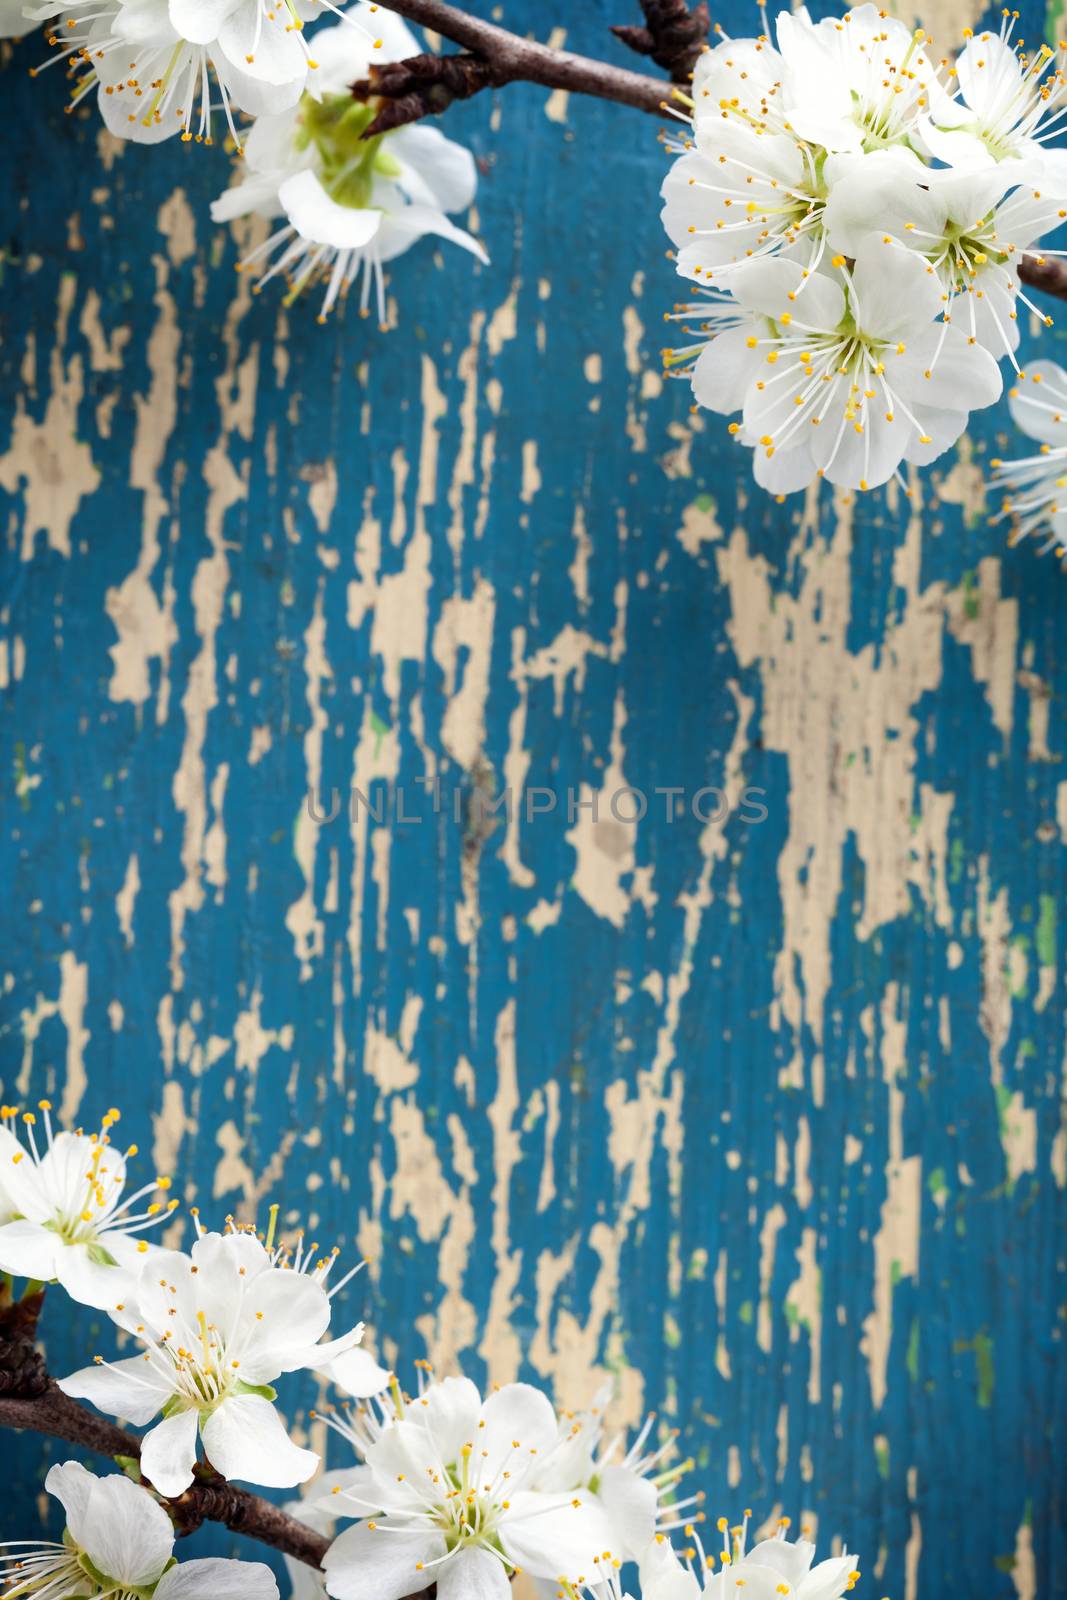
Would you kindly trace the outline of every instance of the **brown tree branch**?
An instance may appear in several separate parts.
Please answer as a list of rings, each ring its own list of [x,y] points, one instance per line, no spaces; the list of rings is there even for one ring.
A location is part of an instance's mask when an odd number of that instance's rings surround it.
[[[381,99],[387,101],[364,135],[365,139],[429,115],[441,114],[456,98],[466,98],[482,89],[522,81],[617,102],[654,114],[662,114],[673,93],[670,83],[523,38],[495,24],[472,17],[444,0],[389,0],[386,9],[437,32],[462,48],[462,56],[438,58],[424,55],[372,68],[369,77],[352,86],[357,100]]]
[[[657,116],[669,110],[674,88],[660,80],[566,51],[557,51],[471,16],[443,0],[380,0],[386,9],[438,33],[461,47],[461,55],[440,57],[425,54],[373,68],[369,77],[351,86],[358,101],[381,100],[378,114],[365,132],[367,138],[445,111],[455,100],[469,98],[483,89],[523,81],[616,102]],[[644,54],[646,40],[653,47],[646,52],[661,64],[667,65],[670,37],[699,54],[698,31],[703,24],[701,3],[691,13],[684,0],[640,0],[646,16],[646,28],[613,30]],[[1023,256],[1018,269],[1023,284],[1067,301],[1067,262],[1039,256]]]

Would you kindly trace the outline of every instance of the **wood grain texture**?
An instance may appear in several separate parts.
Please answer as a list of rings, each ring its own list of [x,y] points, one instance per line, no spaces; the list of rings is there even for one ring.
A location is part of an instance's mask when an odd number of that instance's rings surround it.
[[[657,375],[662,310],[677,296],[656,215],[661,156],[643,117],[518,86],[449,114],[483,166],[476,223],[493,256],[487,270],[427,246],[394,269],[397,329],[384,337],[353,315],[326,328],[232,274],[240,246],[205,210],[230,171],[222,150],[119,151],[87,116],[64,118],[56,81],[27,82],[33,40],[10,52],[4,186],[0,832],[6,907],[0,963],[0,1079],[5,1099],[51,1094],[71,1121],[121,1104],[124,1128],[205,1214],[254,1216],[270,1194],[323,1240],[375,1258],[348,1310],[367,1312],[386,1360],[420,1356],[499,1381],[525,1373],[577,1405],[613,1374],[621,1421],[654,1407],[690,1441],[711,1512],[807,1515],[863,1553],[866,1596],[1054,1596],[1067,1586],[1062,1470],[1067,1442],[1063,945],[1067,804],[1063,579],[988,523],[980,470],[1015,439],[1000,409],[922,480],[915,506],[894,495],[776,505],[751,487],[739,452]],[[506,1],[503,21],[602,54],[624,4]],[[766,821],[666,819],[656,786],[765,789]],[[510,787],[603,796],[602,815],[481,816],[471,800]],[[309,818],[306,791],[385,794],[397,783],[423,821]],[[0,1535],[30,1532],[51,1445],[20,1439]],[[74,1320],[52,1303],[45,1324],[55,1371],[81,1361]],[[649,816],[634,826],[611,817],[606,798],[626,784],[649,793]],[[460,811],[435,817],[418,781],[437,779]],[[954,2],[933,19],[945,46],[971,16]],[[317,1391],[296,1385],[285,1392],[306,1434]]]

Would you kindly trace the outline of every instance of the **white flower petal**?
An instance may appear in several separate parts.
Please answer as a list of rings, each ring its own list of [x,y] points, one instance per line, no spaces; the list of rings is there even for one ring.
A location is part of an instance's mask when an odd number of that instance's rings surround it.
[[[108,1265],[96,1262],[91,1258],[90,1249],[87,1245],[68,1245],[56,1250],[54,1274],[60,1284],[70,1297],[79,1303],[97,1309],[111,1311],[133,1294],[136,1280],[134,1275],[118,1264]],[[111,1243],[106,1236],[100,1242],[102,1248],[111,1254]]]
[[[223,25],[241,0],[169,0],[169,19],[177,35],[197,44],[208,44],[218,38]]]
[[[96,1481],[95,1476],[78,1462],[69,1461],[51,1467],[46,1477],[45,1484],[46,1491],[60,1501],[66,1514],[66,1524],[76,1544],[83,1546],[86,1529],[86,1514],[93,1485]]]
[[[409,178],[406,173],[398,180],[411,199],[430,204],[445,212],[464,211],[473,203],[477,186],[477,168],[471,151],[443,135],[438,129],[423,124],[399,128],[389,138],[388,151],[411,169],[419,181],[409,189]]]
[[[373,1531],[364,1522],[347,1529],[334,1541],[324,1560],[327,1592],[337,1600],[406,1600],[407,1596],[422,1592],[436,1580],[438,1570],[433,1564],[445,1555],[445,1541],[438,1532],[409,1532],[386,1524]]]
[[[877,238],[858,252],[852,275],[854,300],[858,303],[857,319],[864,333],[886,340],[895,340],[928,326],[942,309],[942,287],[936,274],[924,258],[907,250],[887,247]]]
[[[682,1565],[668,1540],[660,1536],[649,1548],[639,1567],[643,1592],[654,1600],[700,1600],[701,1587],[691,1571]]]
[[[759,1542],[750,1549],[745,1558],[746,1566],[750,1562],[777,1572],[784,1581],[797,1588],[809,1571],[815,1552],[815,1544],[803,1539],[793,1541],[782,1538],[772,1538]]]
[[[498,1556],[483,1548],[472,1548],[455,1555],[437,1570],[437,1600],[507,1600],[511,1592],[511,1586],[504,1565]]]
[[[155,1590],[153,1600],[278,1600],[279,1591],[274,1575],[266,1565],[259,1562],[205,1558],[182,1562],[165,1573]]]
[[[574,1577],[595,1571],[597,1562],[612,1546],[613,1526],[603,1506],[589,1493],[556,1495],[530,1491],[519,1491],[510,1497],[510,1509],[502,1517],[498,1529],[501,1544],[512,1562],[535,1576],[547,1578]]]
[[[26,17],[22,0],[0,0],[0,37],[10,37],[21,38],[32,32],[40,25],[38,21],[30,20]]]
[[[269,1401],[259,1395],[242,1395],[224,1400],[202,1426],[205,1453],[212,1466],[225,1477],[270,1487],[289,1488],[307,1481],[319,1467],[320,1457],[314,1452],[302,1449],[292,1442],[277,1411]]]
[[[526,1383],[511,1383],[503,1386],[489,1395],[482,1407],[483,1427],[478,1436],[478,1447],[485,1459],[485,1469],[491,1476],[507,1462],[513,1473],[524,1468],[531,1453],[545,1454],[555,1442],[558,1434],[558,1423],[555,1411],[544,1392]]]
[[[1012,418],[1018,428],[1034,440],[1057,447],[1067,444],[1067,373],[1053,361],[1039,360],[1028,363],[1009,393],[1009,406]]]
[[[159,1412],[174,1392],[173,1385],[163,1379],[150,1362],[140,1355],[106,1365],[91,1365],[58,1382],[58,1387],[71,1398],[88,1400],[100,1410],[138,1426],[146,1424]]]
[[[412,1408],[413,1421],[428,1433],[434,1447],[444,1463],[456,1461],[463,1444],[472,1442],[477,1434],[482,1402],[478,1389],[468,1378],[448,1377],[431,1385]]]
[[[63,1247],[57,1235],[39,1224],[26,1220],[15,1220],[0,1227],[0,1269],[14,1276],[46,1282],[56,1277],[56,1259]]]
[[[748,340],[757,336],[757,324],[731,329],[717,336],[701,353],[692,370],[691,379],[694,395],[699,404],[722,415],[729,415],[741,409],[749,386],[765,363],[766,353],[758,348],[749,348]]]
[[[770,494],[781,495],[797,492],[808,487],[816,478],[816,468],[806,436],[803,444],[776,449],[768,456],[766,449],[758,445],[754,449],[753,471],[756,482]]]
[[[601,1471],[597,1494],[616,1531],[611,1546],[613,1553],[623,1553],[627,1559],[640,1560],[654,1537],[657,1519],[658,1493],[654,1483],[631,1469],[621,1466],[608,1466]]]
[[[315,1365],[315,1371],[338,1388],[355,1398],[367,1398],[381,1393],[388,1387],[390,1375],[388,1371],[377,1363],[369,1351],[358,1346]]]
[[[849,1583],[851,1573],[856,1570],[857,1556],[847,1553],[842,1556],[826,1560],[813,1567],[805,1578],[799,1592],[802,1600],[837,1600],[845,1591]]]
[[[247,76],[275,86],[298,84],[303,88],[308,76],[307,60],[297,30],[290,26],[288,8],[280,6],[271,13],[260,9],[260,0],[239,0],[239,4],[229,14],[218,32],[218,46],[227,61]]]
[[[330,198],[317,176],[312,171],[302,171],[286,179],[279,188],[279,200],[290,222],[301,236],[309,241],[346,249],[358,249],[369,243],[378,232],[384,215],[378,210],[343,207]]]
[[[84,1535],[78,1542],[98,1570],[125,1588],[149,1587],[159,1577],[173,1553],[174,1530],[169,1516],[151,1495],[122,1474],[94,1480],[90,1491]]]
[[[471,234],[455,225],[444,213],[434,208],[411,204],[384,216],[378,243],[378,255],[381,260],[388,261],[400,255],[420,238],[429,234],[441,237],[473,254],[485,265],[489,258],[483,246]]]
[[[250,1334],[259,1334],[256,1343],[259,1349],[252,1354],[251,1364],[269,1366],[276,1360],[273,1372],[265,1372],[261,1381],[268,1381],[279,1373],[297,1370],[307,1363],[308,1354],[328,1327],[330,1316],[330,1300],[322,1286],[309,1277],[289,1270],[273,1269],[258,1276],[246,1291],[241,1314],[242,1323],[250,1325]],[[250,1365],[247,1357],[242,1357],[242,1371]]]
[[[149,1431],[142,1440],[140,1463],[143,1474],[160,1494],[170,1498],[179,1495],[192,1483],[197,1451],[198,1413],[188,1409],[166,1418]]]
[[[1002,379],[998,365],[988,351],[970,344],[958,328],[935,324],[907,341],[902,355],[891,353],[885,359],[886,376],[893,390],[912,402],[931,407],[958,408],[962,401],[971,411],[994,404],[1002,392]]]

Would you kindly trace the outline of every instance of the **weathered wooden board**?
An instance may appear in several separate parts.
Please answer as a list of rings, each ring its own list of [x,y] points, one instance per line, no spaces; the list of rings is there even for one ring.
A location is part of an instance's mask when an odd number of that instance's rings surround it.
[[[1062,1474],[1067,1436],[1063,927],[1067,818],[1062,632],[1067,580],[986,521],[981,462],[1011,441],[1000,410],[925,480],[915,508],[892,496],[776,505],[749,487],[740,455],[657,376],[661,312],[676,295],[656,214],[661,152],[637,113],[515,89],[452,114],[484,166],[476,225],[493,253],[489,269],[427,247],[394,270],[397,330],[385,336],[353,315],[326,328],[233,276],[237,247],[205,210],[230,171],[222,150],[117,151],[89,115],[64,118],[60,81],[28,82],[31,40],[5,70],[2,488],[3,1095],[54,1097],[71,1120],[121,1105],[124,1125],[204,1214],[253,1216],[270,1193],[327,1241],[374,1256],[365,1305],[387,1359],[419,1356],[498,1380],[530,1374],[576,1405],[614,1373],[625,1420],[659,1407],[697,1454],[710,1510],[805,1513],[864,1553],[867,1595],[1050,1596],[1067,1590]],[[625,0],[507,0],[504,20],[600,53]],[[0,1516],[5,1537],[29,1532],[51,1447],[26,1438]],[[307,792],[387,796],[401,786],[405,812],[313,822]],[[84,1325],[53,1305],[46,1328],[57,1371],[81,1360]],[[619,823],[608,802],[625,785],[648,794],[645,819]],[[728,792],[730,816],[701,822],[689,802],[706,785]],[[508,789],[516,814],[479,815],[475,800]],[[758,823],[736,809],[746,785],[766,790]],[[973,17],[962,3],[936,18],[945,40]],[[526,815],[532,788],[560,796],[554,813]],[[685,790],[676,819],[656,786]],[[602,804],[567,817],[567,794]]]

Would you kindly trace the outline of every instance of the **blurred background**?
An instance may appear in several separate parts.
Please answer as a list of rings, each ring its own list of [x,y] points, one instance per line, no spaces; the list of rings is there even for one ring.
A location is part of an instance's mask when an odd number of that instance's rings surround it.
[[[501,1381],[525,1375],[576,1407],[613,1378],[617,1420],[679,1428],[710,1514],[805,1517],[860,1552],[868,1598],[1067,1593],[1063,1476],[1067,1427],[1063,913],[1067,846],[1065,576],[1028,546],[1009,551],[982,492],[988,457],[1021,452],[1005,407],[996,408],[905,497],[768,499],[722,428],[658,375],[663,313],[679,296],[657,215],[663,160],[652,118],[519,86],[451,110],[445,131],[474,148],[482,172],[475,219],[490,267],[427,241],[391,269],[390,333],[350,313],[330,324],[233,274],[256,226],[213,227],[207,205],[232,175],[224,149],[119,147],[88,107],[68,118],[60,73],[29,81],[44,44],[5,45],[0,578],[1,1087],[5,1100],[52,1097],[71,1125],[120,1106],[121,1130],[207,1219],[258,1219],[279,1199],[284,1225],[373,1260],[337,1309],[367,1318],[381,1358]],[[627,0],[508,0],[491,11],[512,28],[630,64],[606,26],[635,19]],[[0,1538],[35,1533],[46,1467],[71,1452],[41,1437],[8,1437]],[[113,1345],[111,1330],[54,1300],[42,1326],[56,1374]],[[982,14],[942,0],[924,20],[944,54]],[[323,1446],[312,1380],[282,1393],[303,1436]],[[1057,16],[1029,9],[1023,34],[1056,38]],[[198,1533],[189,1554],[237,1546],[219,1529]],[[718,15],[730,31],[753,31],[754,7]]]

